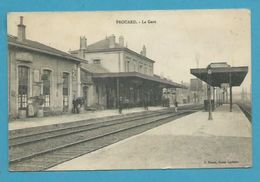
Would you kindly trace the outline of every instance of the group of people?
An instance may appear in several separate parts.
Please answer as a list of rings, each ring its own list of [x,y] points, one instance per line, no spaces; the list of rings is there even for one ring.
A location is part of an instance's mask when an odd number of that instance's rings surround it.
[[[72,113],[80,113],[80,109],[84,104],[84,99],[82,97],[78,97],[74,96],[73,98],[72,105],[73,103]],[[119,113],[123,113],[122,112],[124,106],[123,99],[121,96],[119,99]],[[174,104],[175,106],[174,108],[176,113],[178,110],[178,103],[176,100]],[[144,101],[144,106],[145,110],[148,110],[148,102]],[[171,106],[168,103],[167,107]],[[165,106],[164,103],[163,101],[163,106]]]
[[[84,99],[82,97],[78,97],[74,96],[73,99],[72,103],[73,105],[72,112],[75,113],[80,113],[80,109],[84,104]]]
[[[170,107],[170,99],[166,97],[163,97],[162,102],[162,106],[165,107]],[[178,104],[177,99],[174,103],[174,108],[176,113],[178,109]]]

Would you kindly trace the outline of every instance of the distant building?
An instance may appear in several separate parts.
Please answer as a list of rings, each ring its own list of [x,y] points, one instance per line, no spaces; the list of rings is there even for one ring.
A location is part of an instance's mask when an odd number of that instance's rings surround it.
[[[190,90],[196,92],[204,90],[203,89],[203,84],[202,80],[195,78],[194,79],[190,79]]]
[[[192,102],[196,103],[200,103],[203,102],[204,98],[205,88],[203,88],[203,84],[202,80],[195,78],[194,79],[190,79],[190,86],[191,98]]]
[[[185,82],[180,83],[185,86],[188,89],[178,88],[176,90],[177,102],[179,103],[184,103],[182,104],[189,103],[191,102],[190,95],[191,95],[190,92],[190,84]]]

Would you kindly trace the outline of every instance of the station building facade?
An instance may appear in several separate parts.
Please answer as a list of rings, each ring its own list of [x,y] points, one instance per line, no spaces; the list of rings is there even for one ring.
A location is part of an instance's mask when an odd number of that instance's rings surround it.
[[[38,42],[27,39],[26,38],[25,26],[21,17],[18,27],[18,35],[16,36],[8,35],[8,50],[9,72],[9,115],[10,119],[13,119],[30,115],[35,115],[37,111],[34,109],[29,115],[28,110],[28,104],[35,104],[36,100],[40,98],[43,102],[42,106],[45,114],[59,113],[71,111],[73,95],[78,95],[78,90],[80,87],[80,81],[78,75],[80,72],[80,65],[81,59],[74,57],[70,54],[58,50]]]
[[[128,48],[124,43],[124,39],[121,35],[116,43],[116,37],[112,35],[98,42],[88,45],[85,37],[80,37],[80,49],[67,53],[43,44],[39,42],[30,40],[26,38],[26,27],[23,23],[23,19],[21,16],[17,36],[8,35],[9,86],[9,118],[13,119],[31,116],[37,116],[39,109],[43,110],[44,115],[60,114],[72,111],[72,101],[74,97],[79,97],[84,98],[84,103],[85,109],[93,108],[96,109],[105,109],[118,108],[120,105],[126,107],[154,106],[161,105],[164,99],[163,94],[163,89],[174,89],[179,88],[186,89],[186,87],[167,79],[154,74],[154,65],[155,61],[146,56],[146,48],[144,45],[140,53],[138,53]]]
[[[119,41],[117,44],[115,34],[108,37],[93,44],[87,45],[87,40],[84,36],[80,38],[80,50],[71,51],[69,52],[73,55],[86,60],[86,63],[91,64],[99,64],[110,72],[137,72],[148,75],[153,76],[153,67],[154,61],[146,57],[146,48],[144,45],[140,53],[138,53],[132,50],[127,48],[124,44],[124,40],[123,36],[119,36]]]
[[[81,92],[86,101],[86,105],[90,107],[94,105],[101,108],[117,108],[119,105],[119,101],[123,103],[127,107],[151,106],[160,105],[163,99],[163,88],[184,88],[183,85],[172,82],[172,81],[154,74],[154,65],[155,61],[146,56],[146,48],[144,45],[139,54],[125,46],[123,36],[120,36],[117,43],[115,35],[110,36],[93,44],[87,45],[87,40],[84,36],[80,38],[80,47],[78,50],[70,51],[72,55],[85,60],[81,64]]]

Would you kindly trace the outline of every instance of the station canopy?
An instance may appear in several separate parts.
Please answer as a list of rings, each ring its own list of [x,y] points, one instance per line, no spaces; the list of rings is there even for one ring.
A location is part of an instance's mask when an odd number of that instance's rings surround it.
[[[248,72],[248,68],[247,66],[239,67],[232,67],[225,62],[221,62],[217,63],[212,63],[206,68],[202,68],[190,69],[190,73],[208,84],[214,87],[220,87],[225,84],[232,87],[235,86],[240,86],[246,76]],[[210,75],[210,79],[208,79],[208,75]]]
[[[156,75],[152,76],[151,76],[136,72],[122,72],[116,73],[110,72],[108,73],[94,73],[93,76],[94,80],[96,78],[100,79],[115,78],[133,79],[143,81],[148,81],[148,82],[160,84],[162,87],[169,88],[178,88],[187,89],[187,87],[181,84],[173,82],[173,81],[166,79]]]

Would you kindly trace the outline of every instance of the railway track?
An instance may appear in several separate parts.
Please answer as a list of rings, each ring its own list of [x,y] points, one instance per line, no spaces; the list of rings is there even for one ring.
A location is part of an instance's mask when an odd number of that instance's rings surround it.
[[[113,119],[111,120],[94,123],[89,123],[77,125],[70,127],[66,127],[57,129],[53,129],[48,131],[42,131],[37,133],[21,135],[22,136],[17,136],[9,138],[9,148],[11,148],[36,142],[37,142],[53,138],[55,138],[68,135],[87,131],[100,128],[101,127],[106,127],[122,123],[133,121],[137,119],[143,119],[163,114],[163,113],[167,113],[170,111],[166,111],[158,113],[154,113],[144,116],[132,116],[122,120],[122,118]]]
[[[248,119],[251,123],[252,122],[251,111],[251,106],[246,104],[238,103],[238,105],[239,107]]]
[[[113,119],[106,121],[91,123],[86,123],[80,122],[80,125],[71,127],[63,127],[46,131],[42,131],[35,133],[32,132],[27,135],[21,132],[16,136],[12,135],[9,139],[9,158],[10,170],[15,171],[38,171],[45,170],[56,165],[104,147],[129,137],[143,132],[183,116],[197,111],[198,106],[192,107],[182,108],[177,114],[171,110],[164,110],[160,112],[151,112],[150,114],[134,116],[125,118]]]

